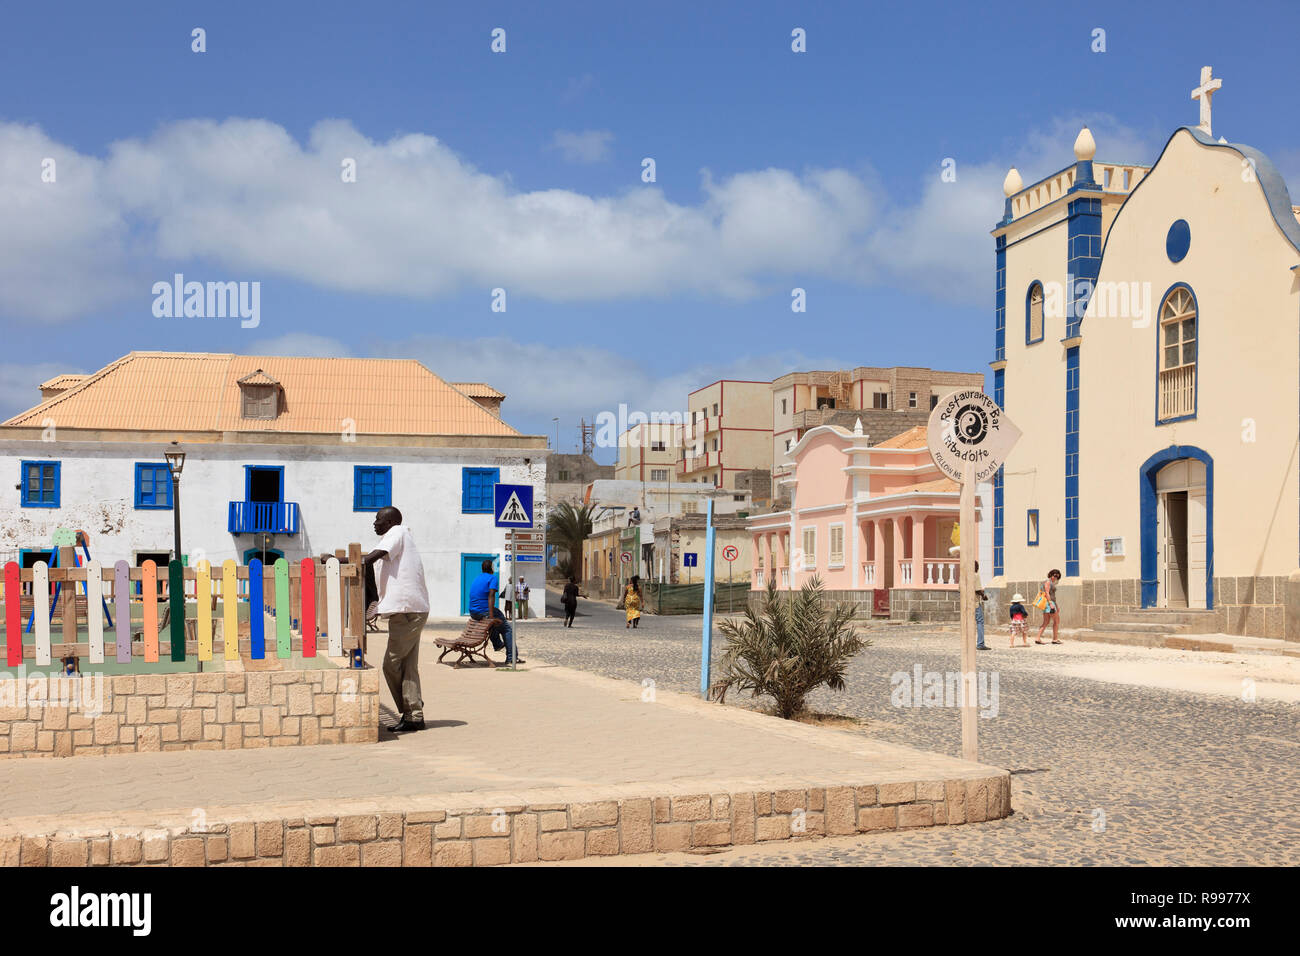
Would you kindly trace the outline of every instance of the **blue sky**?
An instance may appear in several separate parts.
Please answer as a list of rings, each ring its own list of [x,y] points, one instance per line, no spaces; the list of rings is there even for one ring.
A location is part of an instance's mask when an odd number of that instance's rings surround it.
[[[578,418],[617,408],[682,408],[687,390],[722,377],[765,378],[803,367],[907,364],[984,371],[992,353],[992,224],[1001,212],[1001,176],[1015,163],[1027,183],[1072,162],[1071,143],[1083,122],[1093,127],[1101,160],[1150,163],[1174,128],[1198,121],[1189,93],[1207,62],[1225,84],[1214,100],[1214,133],[1263,149],[1300,193],[1300,137],[1288,108],[1295,95],[1296,4],[786,4],[93,3],[63,5],[57,18],[35,4],[8,8],[0,49],[0,289],[0,413],[26,408],[49,374],[96,369],[133,348],[418,357],[448,380],[488,380],[508,394],[504,417],[524,431],[555,436],[553,417],[561,418],[561,450],[573,450]],[[155,318],[152,285],[178,272],[193,280],[261,282],[260,326],[249,330],[232,319]],[[357,159],[357,183],[341,182],[342,158]],[[806,289],[808,312],[790,312],[793,287]],[[507,312],[491,312],[491,289],[506,289]],[[39,181],[43,158],[56,159],[56,183]],[[793,28],[807,30],[807,53],[791,52]],[[494,27],[506,29],[506,53],[489,50]],[[191,52],[192,28],[206,30],[206,53]],[[956,160],[957,182],[940,182],[941,163]],[[655,159],[656,182],[642,183],[642,158]],[[1105,29],[1105,53],[1091,51],[1093,29]]]

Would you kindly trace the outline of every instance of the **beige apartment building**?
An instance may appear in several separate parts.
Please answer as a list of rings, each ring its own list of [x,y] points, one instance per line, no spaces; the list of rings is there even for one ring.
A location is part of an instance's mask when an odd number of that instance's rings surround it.
[[[916,367],[858,367],[851,370],[794,372],[776,379],[770,386],[772,428],[769,465],[774,475],[788,473],[792,467],[785,457],[809,429],[828,424],[840,424],[851,429],[860,417],[864,432],[876,444],[918,425],[924,425],[939,398],[961,388],[984,388],[984,374],[947,371]]]
[[[676,479],[672,472],[679,460],[680,426],[669,423],[634,424],[620,435],[617,460],[612,477],[616,480],[644,482],[665,482]]]
[[[771,464],[772,409],[771,382],[721,380],[689,393],[687,415],[677,468],[677,480],[712,484],[716,487],[735,489],[738,474],[757,468],[767,470]]]

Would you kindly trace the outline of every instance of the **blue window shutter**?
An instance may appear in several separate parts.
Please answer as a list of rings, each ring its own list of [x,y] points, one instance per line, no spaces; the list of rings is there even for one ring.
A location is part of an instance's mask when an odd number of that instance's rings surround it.
[[[462,469],[462,512],[490,514],[493,508],[493,485],[499,482],[499,468],[467,468]]]
[[[173,507],[171,474],[166,465],[147,462],[136,462],[135,469],[134,505],[136,509],[153,510],[169,510]]]
[[[21,482],[20,505],[26,507],[60,508],[61,494],[61,463],[48,461],[22,461],[20,465],[20,478]]]

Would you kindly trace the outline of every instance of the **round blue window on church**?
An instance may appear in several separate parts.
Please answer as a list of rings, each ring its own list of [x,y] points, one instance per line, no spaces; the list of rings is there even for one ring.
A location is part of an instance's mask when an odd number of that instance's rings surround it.
[[[1175,263],[1180,262],[1188,253],[1190,245],[1190,227],[1186,220],[1180,219],[1173,223],[1169,229],[1166,241],[1166,249],[1169,259]]]

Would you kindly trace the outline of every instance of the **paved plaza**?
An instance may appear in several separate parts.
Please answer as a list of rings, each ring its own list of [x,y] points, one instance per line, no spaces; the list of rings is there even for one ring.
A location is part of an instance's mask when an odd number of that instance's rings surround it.
[[[436,663],[438,634],[459,631],[461,622],[441,622],[426,630],[421,646],[427,730],[398,737],[383,730],[377,743],[18,759],[0,761],[0,862],[167,862],[190,865],[253,861],[297,865],[488,865],[788,839],[792,834],[923,827],[1005,816],[1010,788],[1005,771],[852,733],[782,721],[745,709],[704,703],[695,696],[555,665],[531,655],[518,671],[476,665],[458,669]],[[525,641],[561,629],[550,622],[524,626]],[[371,639],[373,662],[381,661],[385,634]]]
[[[1074,642],[1009,650],[1004,636],[991,631],[979,665],[999,672],[999,716],[980,721],[981,761],[1011,770],[1013,814],[1000,822],[735,849],[708,856],[677,854],[623,859],[628,864],[913,864],[1294,865],[1300,862],[1300,815],[1293,796],[1300,786],[1300,661],[1280,656],[1186,652]],[[870,646],[850,665],[844,694],[817,693],[811,700],[814,710],[863,718],[866,733],[877,739],[951,755],[960,753],[959,716],[947,708],[894,708],[890,703],[891,673],[958,669],[957,635],[913,625],[872,627]],[[536,624],[524,641],[525,653],[571,667],[687,691],[699,687],[700,618],[646,617],[638,631],[625,631],[619,612],[599,602],[583,601],[575,629]]]

